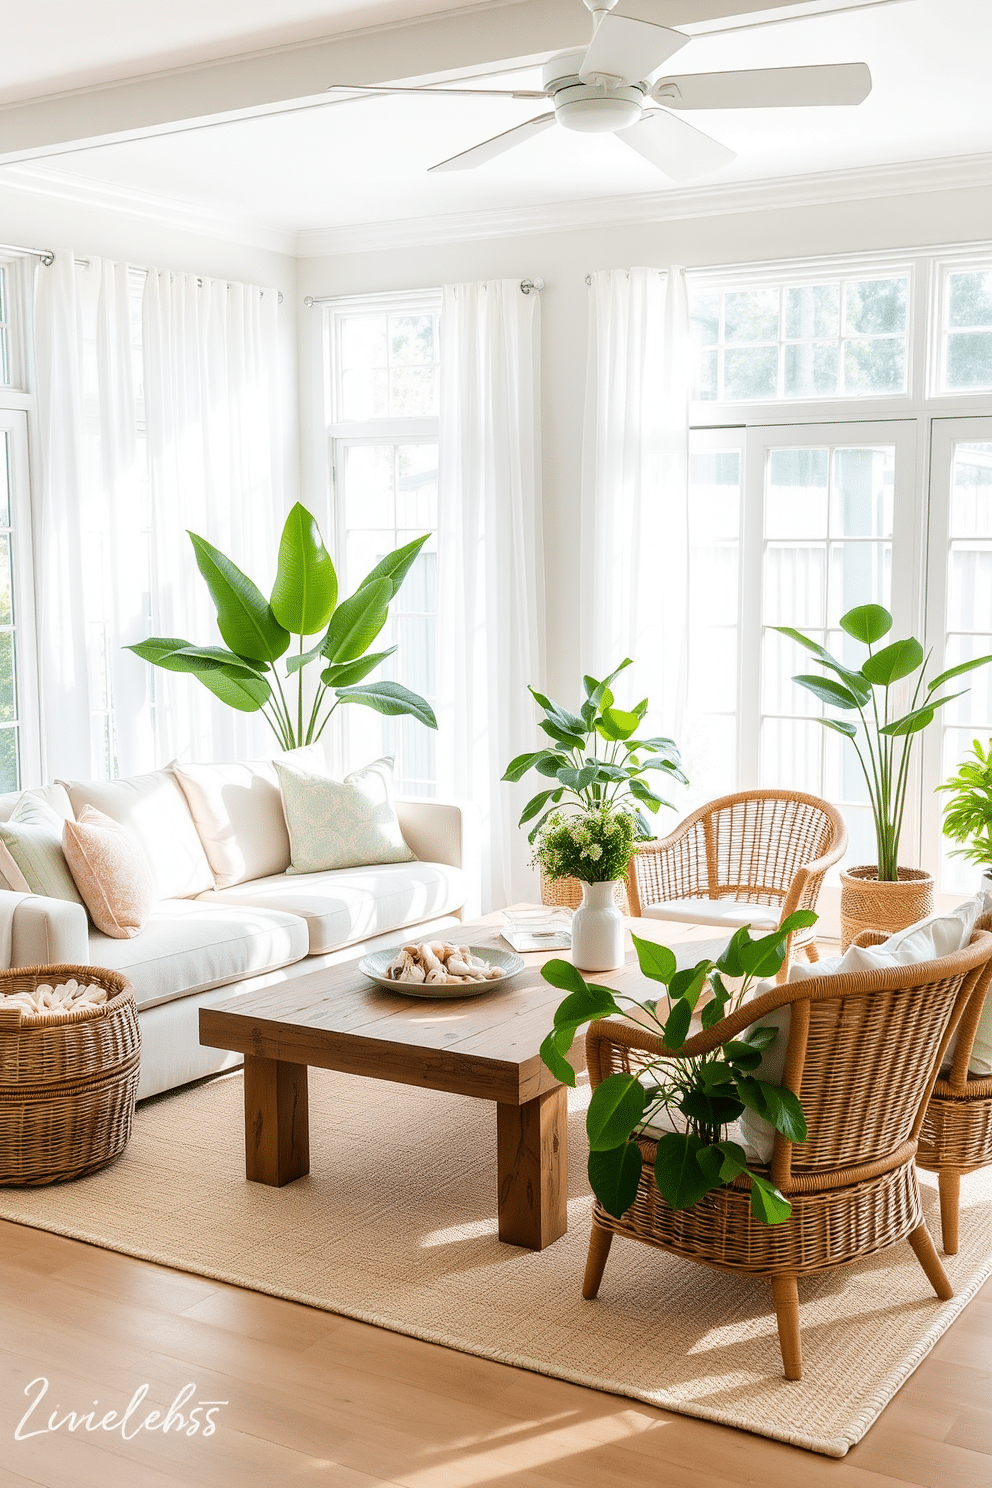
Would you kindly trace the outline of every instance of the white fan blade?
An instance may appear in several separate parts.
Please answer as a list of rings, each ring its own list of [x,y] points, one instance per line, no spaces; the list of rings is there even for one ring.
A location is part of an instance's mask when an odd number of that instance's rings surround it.
[[[710,73],[669,77],[659,80],[650,92],[667,107],[680,110],[855,105],[861,103],[871,91],[872,81],[868,65],[853,63]]]
[[[474,168],[495,158],[531,137],[554,125],[556,121],[554,112],[550,112],[508,130],[478,145],[472,147],[429,168],[431,173]]]
[[[734,161],[736,153],[682,120],[667,112],[659,110],[651,112],[630,128],[617,132],[616,137],[638,152],[674,180],[688,180],[711,172]]]
[[[579,77],[584,83],[600,78],[620,79],[623,83],[631,84],[645,79],[692,38],[677,31],[620,15],[608,13],[603,15],[579,71]]]

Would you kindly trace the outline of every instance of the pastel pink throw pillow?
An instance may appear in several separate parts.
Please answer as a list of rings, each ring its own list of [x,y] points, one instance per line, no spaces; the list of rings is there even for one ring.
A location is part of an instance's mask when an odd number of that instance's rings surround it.
[[[97,929],[115,939],[133,938],[141,932],[157,899],[157,893],[149,868],[138,844],[124,827],[91,805],[83,807],[78,820],[66,820],[63,830],[63,853],[74,882]]]

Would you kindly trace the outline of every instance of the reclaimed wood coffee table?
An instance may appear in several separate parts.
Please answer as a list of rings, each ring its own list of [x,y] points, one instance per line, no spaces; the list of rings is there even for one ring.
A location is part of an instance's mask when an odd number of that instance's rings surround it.
[[[477,997],[433,1001],[403,996],[380,988],[357,971],[358,958],[199,1010],[200,1044],[244,1053],[246,1178],[274,1186],[286,1185],[309,1172],[308,1066],[319,1067],[494,1101],[497,1108],[497,1191],[499,1239],[540,1251],[567,1230],[567,1092],[540,1060],[539,1049],[563,994],[542,979],[539,968],[547,960],[569,952],[525,953],[525,969],[509,986],[496,986]],[[713,928],[649,920],[631,920],[639,936],[669,944],[694,940],[713,941]],[[499,935],[500,914],[443,932],[463,944],[506,946]],[[623,990],[629,980],[631,995],[648,995],[627,935],[627,964],[620,972],[591,974],[589,979]],[[572,1047],[576,1069],[583,1067],[582,1038]]]

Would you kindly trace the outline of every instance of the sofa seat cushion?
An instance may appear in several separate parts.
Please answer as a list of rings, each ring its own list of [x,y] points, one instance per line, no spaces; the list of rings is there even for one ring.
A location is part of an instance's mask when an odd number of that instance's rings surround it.
[[[117,939],[92,931],[89,941],[91,964],[125,974],[133,983],[139,1009],[283,967],[306,956],[308,947],[307,927],[301,918],[275,910],[180,899],[159,901],[140,934],[131,939]]]
[[[759,903],[752,903],[728,897],[719,899],[695,898],[647,903],[642,906],[641,913],[644,918],[734,927],[750,925],[757,931],[775,929],[779,923],[781,912],[779,908]]]
[[[398,930],[454,911],[464,904],[465,890],[463,871],[450,865],[417,861],[375,865],[309,874],[279,875],[200,895],[197,904],[245,905],[263,910],[278,910],[303,916],[309,930],[309,948],[311,955],[326,952],[394,929]]]

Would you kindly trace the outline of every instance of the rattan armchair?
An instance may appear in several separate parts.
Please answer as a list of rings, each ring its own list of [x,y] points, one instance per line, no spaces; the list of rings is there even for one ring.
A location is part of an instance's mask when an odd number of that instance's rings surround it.
[[[842,857],[847,845],[847,829],[839,810],[818,797],[784,790],[758,789],[720,797],[693,812],[666,838],[643,846],[630,861],[627,887],[631,914],[733,926],[748,923],[747,905],[765,907],[764,926],[754,917],[753,928],[775,928],[785,916],[799,909],[814,909],[826,871]],[[793,953],[801,948],[812,962],[818,959],[814,927],[793,934],[782,976],[786,975]],[[720,900],[740,903],[742,912],[729,914],[708,904]]]
[[[979,1022],[992,980],[992,963],[975,986],[963,1012],[950,1070],[945,1078],[938,1077],[922,1124],[916,1161],[919,1167],[938,1172],[943,1250],[948,1254],[957,1254],[959,1241],[960,1177],[992,1163],[992,1077],[969,1077],[968,1067]],[[981,930],[992,930],[992,915],[981,916],[976,925]]]
[[[976,932],[967,948],[939,960],[887,970],[818,977],[774,987],[706,1031],[694,1035],[675,1056],[651,1032],[614,1019],[591,1024],[585,1043],[592,1087],[612,1073],[637,1070],[653,1059],[707,1054],[777,1007],[792,1007],[782,1083],[801,1099],[808,1127],[807,1141],[797,1145],[777,1133],[769,1170],[772,1179],[793,1204],[786,1222],[770,1226],[751,1218],[748,1179],[712,1191],[688,1209],[673,1211],[658,1191],[652,1174],[657,1142],[640,1138],[644,1167],[636,1199],[620,1220],[595,1203],[583,1296],[596,1298],[614,1235],[624,1236],[722,1270],[767,1275],[770,1279],[786,1378],[802,1377],[798,1277],[846,1263],[908,1240],[939,1298],[947,1300],[953,1293],[923,1219],[914,1159],[930,1093],[953,1028],[992,957],[992,934]]]

